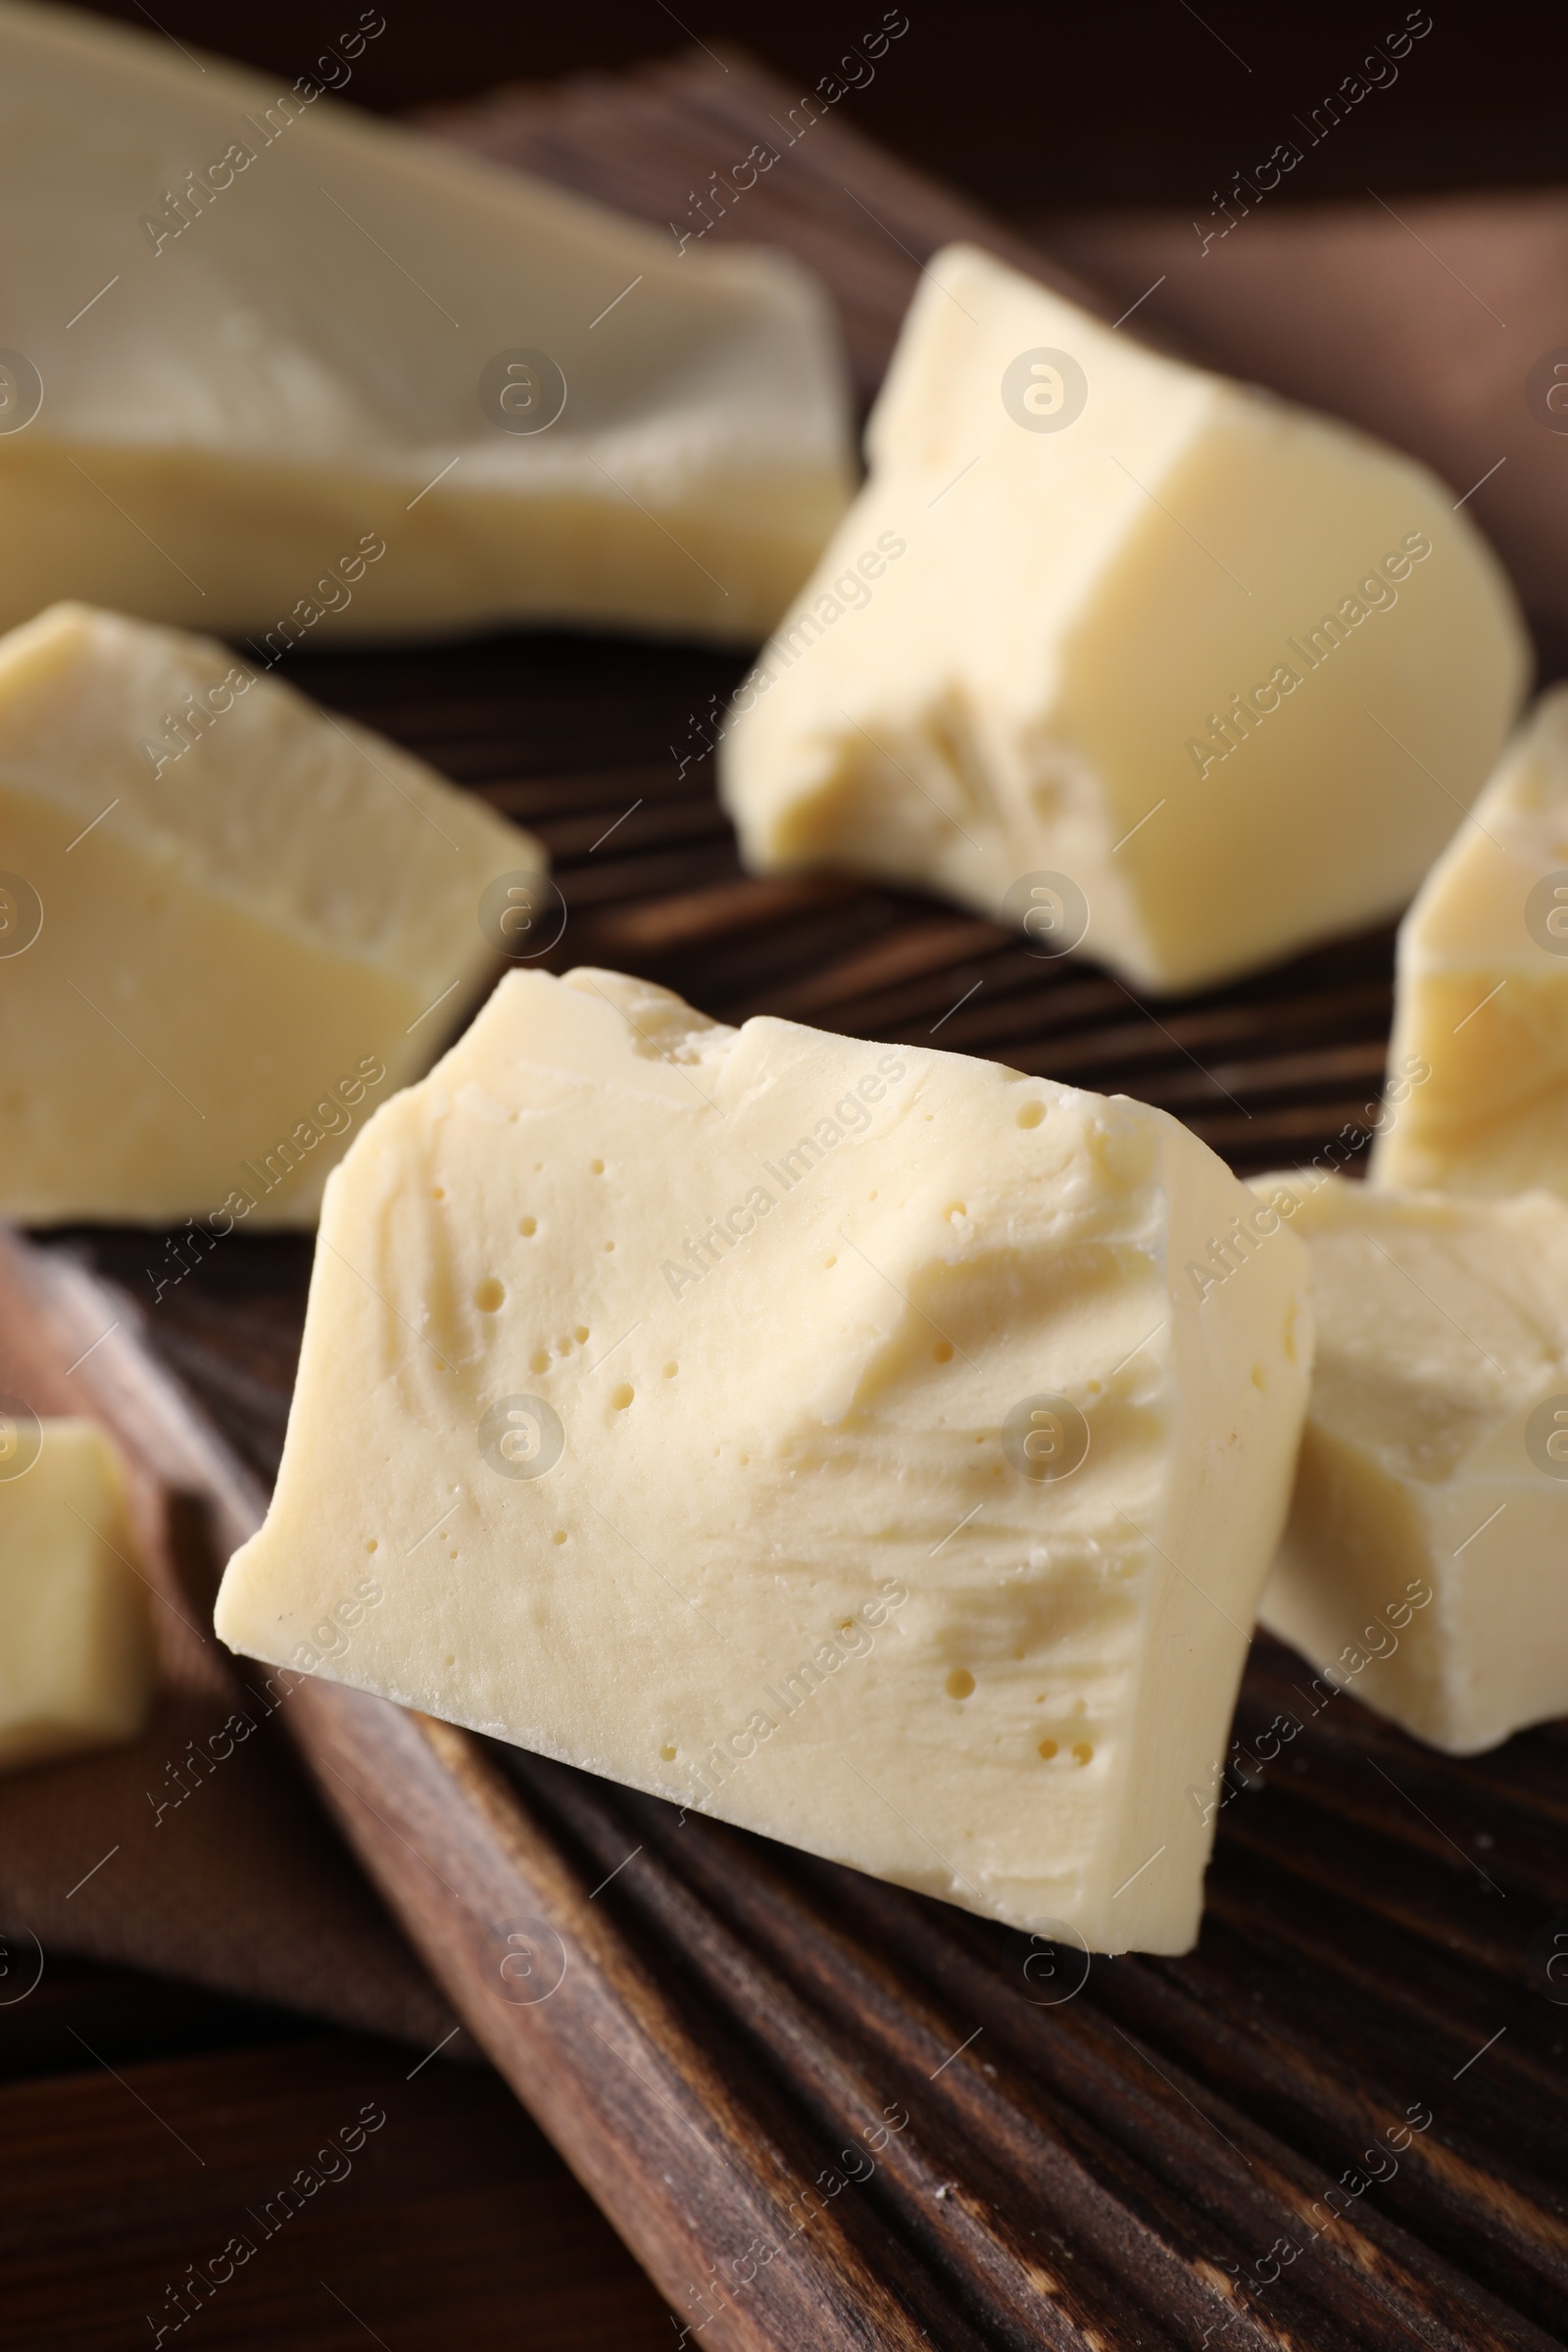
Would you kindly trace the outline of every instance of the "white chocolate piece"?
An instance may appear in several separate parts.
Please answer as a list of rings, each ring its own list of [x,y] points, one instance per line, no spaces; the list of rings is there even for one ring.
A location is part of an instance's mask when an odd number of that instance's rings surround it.
[[[100,1425],[87,1420],[50,1419],[30,1429],[0,1409],[0,1769],[12,1769],[134,1739],[148,1718],[156,1689],[156,1659],[146,1585],[139,1576],[119,1456]]]
[[[1568,1710],[1568,1203],[1543,1192],[1504,1200],[1375,1190],[1339,1178],[1283,1175],[1256,1181],[1309,1246],[1319,1342],[1292,1515],[1260,1607],[1261,1623],[1298,1649],[1322,1674],[1430,1744],[1460,1755],[1486,1750],[1521,1728]]]
[[[1379,1185],[1504,1196],[1541,1186],[1568,1196],[1568,687],[1543,696],[1472,810],[1433,868],[1399,929],[1391,1066],[1427,1070],[1381,1134],[1372,1160],[1372,1180]]]
[[[1206,1306],[1180,1271],[1205,1233],[1251,1200],[1215,1156],[1167,1114],[941,1052],[862,1044],[767,1017],[727,1029],[647,983],[586,969],[563,979],[513,973],[434,1073],[379,1111],[329,1183],[285,1456],[268,1522],[226,1569],[217,1630],[233,1648],[356,1685],[993,1916],[1105,1949],[1185,1950],[1196,1935],[1210,1833],[1183,1791],[1225,1739],[1257,1595],[1284,1517],[1311,1351],[1300,1248],[1289,1234]]]
[[[722,789],[755,870],[835,865],[924,885],[1029,931],[1047,953],[1073,945],[1152,990],[1198,989],[1401,909],[1490,768],[1527,680],[1527,639],[1498,562],[1447,489],[1420,465],[1343,425],[1148,350],[982,252],[957,245],[927,268],[867,433],[870,478],[738,697],[722,759]]]
[[[368,729],[333,719],[278,681],[256,676],[220,645],[77,606],[59,606],[0,642],[0,1215],[35,1224],[90,1219],[165,1224],[195,1216],[219,1239],[236,1226],[314,1225],[324,1176],[353,1127],[394,1088],[426,1065],[508,944],[480,928],[480,905],[493,878],[513,873],[542,901],[544,855],[535,840]]]
[[[303,635],[422,635],[507,621],[581,623],[755,644],[808,573],[853,488],[847,379],[836,327],[816,284],[783,254],[694,245],[324,96],[322,78],[349,83],[365,38],[292,82],[187,53],[148,24],[120,26],[73,8],[0,5],[0,205],[26,231],[8,237],[0,261],[0,627],[66,596],[282,648]],[[356,573],[351,560],[367,531],[384,542],[385,556]]]

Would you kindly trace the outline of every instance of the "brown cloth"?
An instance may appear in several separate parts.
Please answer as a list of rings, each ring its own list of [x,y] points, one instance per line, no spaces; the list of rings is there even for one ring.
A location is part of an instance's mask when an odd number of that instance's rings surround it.
[[[205,1495],[204,1439],[192,1415],[189,1460],[172,1458],[163,1432],[171,1415],[146,1409],[159,1390],[177,1422],[186,1408],[136,1338],[131,1304],[71,1267],[34,1254],[0,1233],[0,1395],[23,1398],[39,1416],[88,1415],[114,1430],[131,1471],[139,1570],[150,1587],[161,1667],[162,1693],[147,1731],[132,1745],[0,1776],[0,1922],[19,1983],[41,1954],[64,1952],[125,1963],[231,1993],[269,2000],[433,2049],[456,2022],[308,1789],[284,1732],[288,1679],[231,1655],[211,1632],[212,1599],[224,1548],[260,1510],[262,1498],[235,1485],[224,1523]]]

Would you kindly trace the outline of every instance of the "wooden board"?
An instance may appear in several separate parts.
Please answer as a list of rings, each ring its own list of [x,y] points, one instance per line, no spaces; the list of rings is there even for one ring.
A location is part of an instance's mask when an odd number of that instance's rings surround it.
[[[1553,1726],[1469,1763],[1432,1756],[1342,1697],[1314,1705],[1299,1662],[1260,1642],[1248,1671],[1200,1949],[1184,1961],[1097,1960],[1080,1985],[1059,1954],[942,1906],[326,1685],[302,1684],[289,1714],[326,1800],[467,2024],[633,2248],[692,2339],[722,2347],[1238,2346],[1530,2348],[1568,2343],[1568,2220],[1561,2191],[1568,2017],[1546,1973],[1544,1934],[1567,1926],[1568,1734]],[[836,882],[753,883],[741,875],[701,747],[740,663],[697,651],[544,637],[297,661],[299,684],[405,743],[542,834],[570,911],[555,963],[606,960],[667,982],[723,1019],[768,1009],[858,1035],[955,1047],[1164,1103],[1244,1170],[1307,1156],[1374,1102],[1389,1015],[1389,941],[1353,941],[1194,1002],[1150,1004],[1084,962],[1039,963],[997,928],[906,896]],[[301,1314],[308,1245],[229,1238],[151,1302],[175,1263],[159,1236],[77,1235],[24,1265],[42,1346],[76,1352],[118,1313],[140,1369],[127,1386],[119,1343],[85,1364],[103,1409],[160,1477],[207,1497],[218,1554],[253,1521],[276,1459]],[[919,263],[966,209],[855,143],[852,170],[831,120],[786,157],[739,227],[797,245],[836,287],[868,387]],[[712,74],[660,72],[620,98],[604,84],[487,118],[491,147],[652,212],[705,176],[779,95],[735,64],[716,129]],[[99,1278],[122,1284],[144,1320],[95,1292]],[[849,179],[873,227],[852,228]]]

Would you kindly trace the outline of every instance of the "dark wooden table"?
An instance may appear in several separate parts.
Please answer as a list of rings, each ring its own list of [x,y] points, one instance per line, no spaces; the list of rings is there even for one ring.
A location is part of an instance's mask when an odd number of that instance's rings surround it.
[[[673,2340],[658,2295],[536,2128],[489,2071],[417,2060],[407,2051],[127,1974],[52,1960],[25,2017],[0,2031],[0,2144],[7,2149],[0,2342],[21,2352],[101,2352],[167,2339],[212,2347],[295,2346],[309,2352],[516,2344],[562,2352],[649,2352]],[[255,2245],[227,2278],[199,2297],[188,2283],[191,2264],[216,2272],[240,2229]]]

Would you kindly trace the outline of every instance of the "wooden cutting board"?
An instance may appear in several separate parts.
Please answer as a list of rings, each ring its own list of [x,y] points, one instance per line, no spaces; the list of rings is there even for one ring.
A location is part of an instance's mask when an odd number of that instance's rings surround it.
[[[930,1901],[330,1685],[301,1682],[287,1711],[323,1796],[456,2007],[668,2298],[674,2340],[790,2352],[846,2347],[1429,2347],[1463,2352],[1568,2345],[1568,2218],[1562,2197],[1568,2010],[1547,1967],[1558,1931],[1568,1951],[1568,1728],[1554,1725],[1463,1763],[1424,1751],[1343,1696],[1315,1702],[1299,1660],[1259,1642],[1244,1689],[1200,1948],[1185,1960],[1081,1960]],[[594,959],[642,971],[729,1021],[765,1009],[858,1035],[968,1050],[1168,1106],[1244,1171],[1306,1157],[1375,1102],[1389,1019],[1390,941],[1353,941],[1203,999],[1150,1006],[1091,965],[1033,961],[997,928],[914,899],[839,881],[752,882],[740,874],[703,747],[740,663],[696,651],[545,636],[298,660],[298,684],[419,752],[545,838],[570,911],[554,966]],[[551,94],[517,92],[442,122],[447,132],[662,221],[764,138],[780,160],[713,230],[788,244],[819,270],[841,305],[862,391],[872,389],[921,261],[950,234],[976,234],[1024,260],[1018,243],[854,136],[846,102],[783,144],[800,97],[729,55]],[[282,1436],[310,1254],[304,1242],[230,1238],[202,1259],[158,1236],[91,1232],[0,1257],[0,1306],[24,1324],[43,1388],[72,1374],[150,1476],[207,1511],[211,1575],[261,1512]]]

